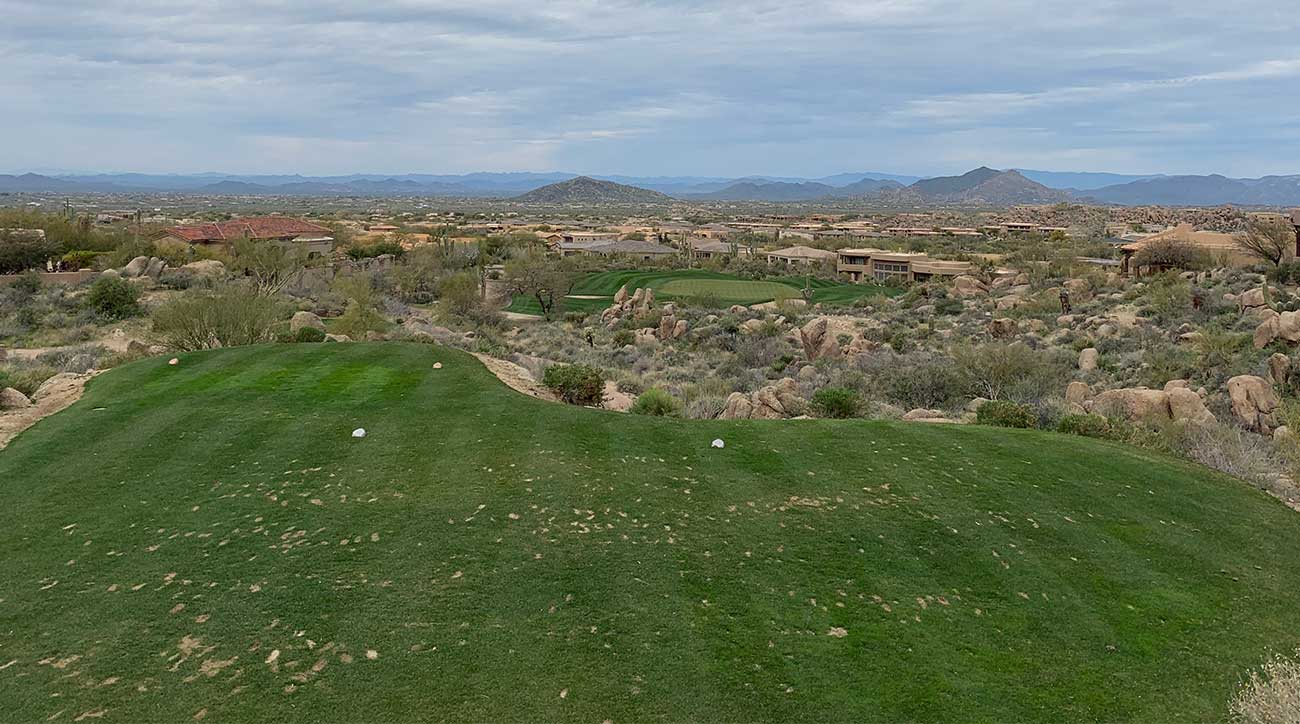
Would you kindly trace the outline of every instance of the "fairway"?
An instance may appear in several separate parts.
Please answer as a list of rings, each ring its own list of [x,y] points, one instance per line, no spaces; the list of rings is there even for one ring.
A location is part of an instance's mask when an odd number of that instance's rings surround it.
[[[750,303],[796,298],[800,296],[798,290],[789,285],[765,281],[690,279],[680,279],[667,282],[656,288],[656,293],[678,298],[683,297],[713,297],[724,303]]]
[[[892,296],[899,293],[897,289],[870,283],[858,284],[800,276],[775,278],[764,280],[745,280],[733,275],[697,269],[656,271],[620,270],[588,274],[574,286],[564,304],[566,311],[598,312],[610,306],[619,288],[626,286],[630,292],[638,288],[650,288],[664,301],[697,301],[707,297],[724,306],[733,304],[750,305],[780,300],[802,298],[801,291],[807,283],[814,291],[813,302],[829,305],[849,305],[861,298],[879,295]],[[541,314],[536,300],[529,297],[514,297],[508,311],[530,314]]]
[[[567,407],[516,395],[467,354],[419,344],[272,344],[142,360],[98,376],[79,403],[22,434],[1,454],[0,721],[181,722],[678,721],[1218,721],[1245,670],[1300,643],[1300,517],[1263,493],[1204,469],[1098,440],[986,427],[849,421],[681,421]]]

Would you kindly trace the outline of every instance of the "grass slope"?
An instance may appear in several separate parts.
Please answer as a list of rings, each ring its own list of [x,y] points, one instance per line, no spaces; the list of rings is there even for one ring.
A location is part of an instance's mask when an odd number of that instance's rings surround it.
[[[0,720],[176,722],[203,714],[210,721],[905,721],[1201,721],[1219,718],[1243,669],[1299,643],[1300,516],[1223,476],[1103,442],[1024,431],[857,421],[685,422],[563,407],[515,395],[464,353],[394,343],[261,346],[141,361],[97,377],[80,403],[27,431],[1,454]]]
[[[651,272],[632,270],[611,271],[589,274],[577,283],[570,294],[574,296],[595,298],[569,298],[565,300],[565,310],[591,312],[607,308],[620,287],[627,285],[629,290],[647,287],[654,289],[657,297],[666,301],[709,294],[725,305],[750,305],[782,299],[799,298],[806,279],[799,276],[760,281],[744,280],[732,275],[704,270],[684,269]],[[895,295],[897,290],[874,284],[853,284],[813,278],[808,283],[814,290],[814,303],[846,305],[863,297],[882,294]],[[533,298],[516,297],[509,306],[510,311],[529,314],[540,314],[540,308]]]

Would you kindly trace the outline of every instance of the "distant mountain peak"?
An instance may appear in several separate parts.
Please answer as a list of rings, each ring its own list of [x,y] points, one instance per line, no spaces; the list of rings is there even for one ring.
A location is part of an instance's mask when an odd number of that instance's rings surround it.
[[[628,204],[667,203],[672,201],[671,197],[659,192],[609,181],[596,179],[586,176],[579,176],[574,178],[550,184],[513,198],[513,200],[526,203],[574,204],[580,203],[595,204]]]

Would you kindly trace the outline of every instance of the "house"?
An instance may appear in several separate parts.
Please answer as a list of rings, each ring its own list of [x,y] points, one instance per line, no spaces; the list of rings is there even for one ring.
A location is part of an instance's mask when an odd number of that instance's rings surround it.
[[[749,257],[750,249],[744,245],[708,239],[689,239],[688,244],[692,258],[705,259],[736,256],[741,257]]]
[[[563,241],[554,246],[553,250],[564,256],[591,254],[626,257],[646,261],[681,253],[678,249],[649,241],[627,240],[601,240],[595,241],[580,240],[576,241]]]
[[[223,222],[171,227],[160,232],[155,240],[190,245],[212,245],[229,246],[241,239],[275,242],[305,249],[309,259],[328,255],[333,251],[334,241],[329,228],[299,219],[274,216],[241,218]]]
[[[791,247],[765,253],[768,263],[783,263],[787,265],[816,263],[836,260],[836,252],[804,246],[793,246]]]
[[[574,245],[588,245],[606,243],[618,241],[620,234],[616,232],[566,231],[548,234],[544,238],[548,246],[554,250],[563,244]]]
[[[892,251],[870,248],[856,249],[842,249],[837,254],[837,271],[855,282],[870,280],[905,283],[928,280],[937,277],[952,277],[970,273],[972,266],[970,262],[938,260],[921,253]]]
[[[1172,241],[1191,245],[1209,254],[1217,266],[1251,266],[1259,261],[1244,250],[1239,244],[1236,235],[1216,232],[1194,230],[1191,224],[1183,223],[1158,233],[1149,235],[1120,247],[1123,257],[1121,268],[1124,274],[1140,273],[1133,263],[1134,256],[1144,248],[1154,243]]]

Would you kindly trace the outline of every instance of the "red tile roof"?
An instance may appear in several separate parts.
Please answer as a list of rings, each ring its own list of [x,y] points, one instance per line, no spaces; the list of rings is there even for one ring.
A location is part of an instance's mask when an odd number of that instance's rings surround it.
[[[298,219],[282,217],[248,217],[225,222],[173,227],[164,230],[165,234],[195,242],[207,242],[228,241],[246,237],[252,239],[270,239],[289,238],[302,235],[328,235],[332,233],[329,228]]]

